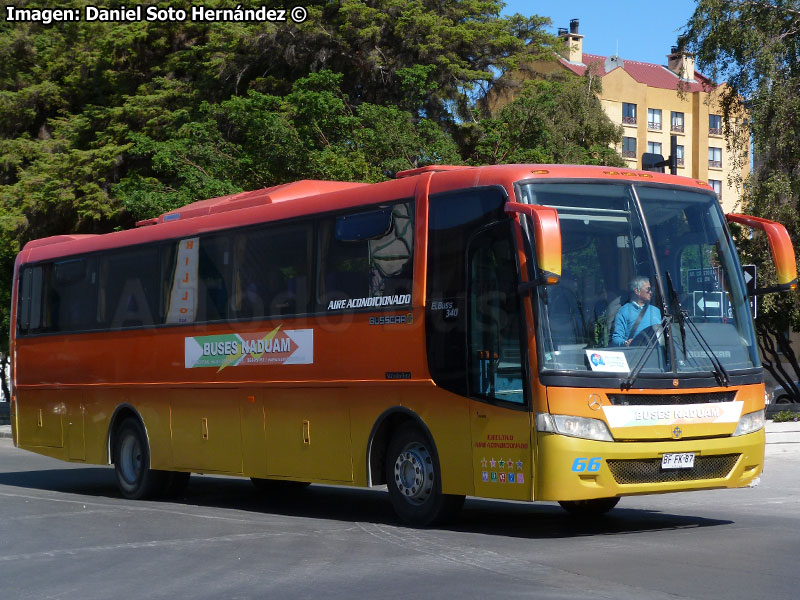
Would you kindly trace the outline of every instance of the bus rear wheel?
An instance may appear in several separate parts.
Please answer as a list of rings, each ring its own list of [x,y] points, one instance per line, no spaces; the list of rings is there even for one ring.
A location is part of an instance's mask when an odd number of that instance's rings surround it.
[[[570,501],[559,501],[560,506],[574,516],[585,517],[600,516],[612,510],[619,503],[619,497],[612,497],[610,498],[605,498]]]
[[[416,527],[424,527],[439,523],[454,515],[461,507],[464,501],[464,496],[442,494],[440,471],[438,459],[431,443],[418,427],[410,423],[399,428],[392,438],[388,448],[385,465],[387,477],[387,485],[391,503],[396,514],[404,523]]]
[[[118,487],[123,497],[136,500],[155,497],[164,491],[167,481],[167,473],[162,471],[155,471],[149,468],[150,461],[149,448],[143,427],[137,419],[127,418],[121,424],[115,437],[114,454],[115,473]]]

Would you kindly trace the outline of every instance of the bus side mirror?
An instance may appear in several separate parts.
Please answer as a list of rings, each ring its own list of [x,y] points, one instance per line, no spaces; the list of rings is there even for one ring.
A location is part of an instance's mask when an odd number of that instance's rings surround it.
[[[764,231],[767,236],[770,248],[776,268],[778,280],[778,286],[774,288],[765,288],[755,290],[756,295],[775,292],[793,290],[797,289],[798,280],[795,253],[790,238],[786,229],[782,224],[753,216],[752,215],[733,214],[726,214],[726,220]]]
[[[549,207],[508,202],[505,208],[506,212],[526,215],[530,218],[534,235],[534,239],[538,276],[536,284],[557,284],[561,277],[562,257],[560,226],[557,210]]]

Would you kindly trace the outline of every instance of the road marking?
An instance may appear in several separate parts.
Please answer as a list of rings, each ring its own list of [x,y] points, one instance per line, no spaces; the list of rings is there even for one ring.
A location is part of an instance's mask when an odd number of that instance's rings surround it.
[[[94,514],[112,514],[116,511],[109,509],[96,509],[94,510],[84,510],[76,512],[44,513],[40,514],[16,516],[10,517],[5,516],[1,519],[5,522],[53,518],[61,518],[75,516],[80,516]]]
[[[22,554],[0,556],[0,562],[7,562],[45,558],[55,558],[63,556],[75,556],[83,554],[98,553],[120,550],[151,548],[160,548],[190,546],[201,544],[238,542],[249,540],[254,540],[272,537],[297,536],[305,537],[309,534],[302,534],[283,532],[263,532],[261,533],[254,533],[236,534],[205,538],[190,538],[174,540],[159,540],[77,548],[52,550]]]
[[[229,521],[247,523],[252,523],[253,519],[244,519],[225,516],[195,514],[184,511],[166,509],[161,507],[153,506],[133,506],[121,503],[119,504],[107,504],[101,503],[40,496],[8,493],[0,492],[0,497],[9,497],[72,504],[79,504],[87,506],[93,506],[108,509],[151,512],[159,512],[176,515],[213,520]]]

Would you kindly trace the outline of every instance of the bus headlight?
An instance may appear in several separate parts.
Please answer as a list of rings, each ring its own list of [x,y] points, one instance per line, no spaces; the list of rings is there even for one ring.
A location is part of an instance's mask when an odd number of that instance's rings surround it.
[[[582,417],[544,413],[538,413],[536,416],[536,426],[538,431],[555,433],[567,436],[600,441],[613,441],[613,438],[605,422],[600,420]]]
[[[738,436],[752,433],[761,429],[765,426],[765,410],[761,410],[755,412],[749,413],[742,416],[739,421],[736,429],[732,435],[734,436]]]

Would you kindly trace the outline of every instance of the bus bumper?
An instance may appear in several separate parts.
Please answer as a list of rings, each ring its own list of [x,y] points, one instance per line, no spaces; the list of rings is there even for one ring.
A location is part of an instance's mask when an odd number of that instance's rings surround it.
[[[547,433],[538,433],[538,454],[536,469],[534,499],[555,501],[574,500],[719,488],[733,488],[752,485],[761,474],[764,460],[765,433],[764,429],[747,435],[706,439],[664,440],[646,442],[600,442]],[[662,469],[662,458],[665,453],[694,453],[694,466],[689,469]]]

